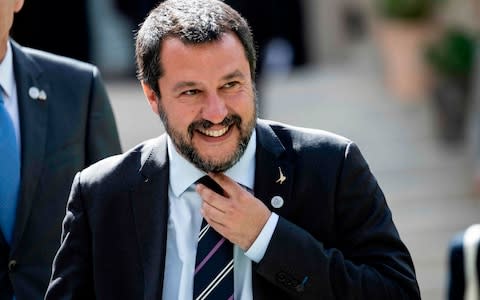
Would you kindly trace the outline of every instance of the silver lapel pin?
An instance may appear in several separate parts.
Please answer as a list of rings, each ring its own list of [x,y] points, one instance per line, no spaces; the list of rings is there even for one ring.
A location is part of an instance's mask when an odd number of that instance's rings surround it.
[[[280,196],[274,196],[273,198],[272,196],[271,203],[272,207],[277,208],[277,209],[280,208],[284,205],[284,201],[282,197]]]
[[[280,167],[278,167],[279,171],[279,177],[276,182],[276,183],[283,184],[283,182],[287,179],[286,176],[285,177]]]
[[[47,98],[47,96],[44,90],[39,90],[37,87],[33,86],[34,87],[30,87],[28,91],[29,96],[33,99],[45,101]]]
[[[38,99],[40,92],[38,88],[36,87],[30,87],[28,91],[29,96],[33,99]]]
[[[40,92],[38,98],[40,100],[41,100],[45,101],[47,98],[47,96],[44,90],[40,90]]]

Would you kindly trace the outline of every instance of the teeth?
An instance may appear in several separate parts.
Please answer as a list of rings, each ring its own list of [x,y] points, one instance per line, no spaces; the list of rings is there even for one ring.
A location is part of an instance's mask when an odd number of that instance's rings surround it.
[[[211,130],[199,129],[200,132],[208,136],[214,137],[218,137],[223,135],[224,134],[228,131],[228,127],[225,127],[225,128],[218,130]]]

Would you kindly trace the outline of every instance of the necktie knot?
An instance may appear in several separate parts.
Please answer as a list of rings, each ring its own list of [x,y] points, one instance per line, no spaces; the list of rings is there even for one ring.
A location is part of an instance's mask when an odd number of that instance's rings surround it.
[[[209,176],[207,174],[196,181],[196,183],[200,183],[204,185],[215,192],[221,195],[224,195],[224,191],[222,187]]]

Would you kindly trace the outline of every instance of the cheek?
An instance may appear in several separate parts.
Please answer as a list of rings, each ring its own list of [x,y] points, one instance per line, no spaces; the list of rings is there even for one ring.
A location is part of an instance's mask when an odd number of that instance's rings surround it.
[[[238,103],[237,107],[236,108],[236,113],[240,115],[244,121],[253,117],[254,116],[255,108],[255,101],[251,99],[247,99],[249,100],[244,100]]]
[[[243,118],[250,114],[254,111],[255,107],[255,99],[251,92],[245,92],[247,91],[240,93],[230,98],[229,105],[230,108],[236,113],[242,116]]]
[[[165,112],[171,127],[175,128],[177,130],[186,130],[191,123],[197,119],[198,112],[196,108],[185,106],[177,106],[173,105],[175,106],[166,107]]]

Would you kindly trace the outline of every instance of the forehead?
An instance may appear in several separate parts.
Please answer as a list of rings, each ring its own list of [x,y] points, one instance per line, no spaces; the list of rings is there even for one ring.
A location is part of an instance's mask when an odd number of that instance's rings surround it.
[[[162,44],[161,54],[161,60],[164,71],[164,75],[177,71],[185,72],[190,69],[204,68],[204,71],[227,69],[235,64],[238,68],[247,66],[249,72],[249,67],[244,48],[238,37],[233,33],[225,33],[221,35],[220,39],[198,44],[184,43],[181,39],[172,37],[165,39]]]

